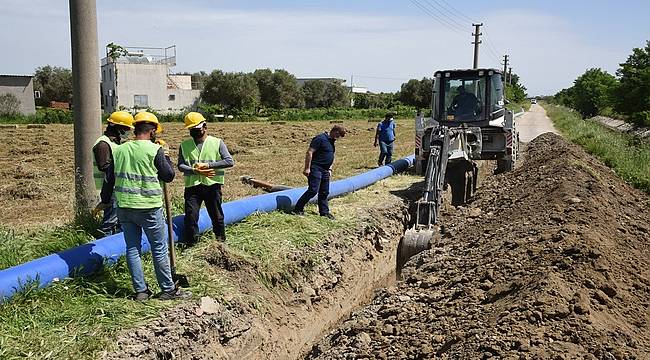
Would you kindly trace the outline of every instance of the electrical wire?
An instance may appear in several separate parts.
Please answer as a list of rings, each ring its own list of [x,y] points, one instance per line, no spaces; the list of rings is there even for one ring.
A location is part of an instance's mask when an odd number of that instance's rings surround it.
[[[410,0],[411,2],[426,14],[450,30],[451,30],[460,35],[464,36],[464,32],[455,26],[451,23],[448,22],[434,13],[428,8],[423,5],[417,0]]]

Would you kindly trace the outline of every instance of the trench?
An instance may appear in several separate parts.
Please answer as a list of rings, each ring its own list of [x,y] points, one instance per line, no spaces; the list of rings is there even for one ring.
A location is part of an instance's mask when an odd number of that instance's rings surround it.
[[[369,304],[373,299],[377,289],[393,286],[397,280],[396,265],[397,249],[400,239],[410,222],[408,207],[404,207],[400,219],[396,219],[390,224],[395,228],[391,231],[392,237],[382,239],[382,250],[377,249],[377,243],[368,246],[367,239],[383,235],[376,232],[368,233],[357,239],[365,245],[355,247],[349,260],[344,262],[340,283],[328,292],[319,303],[303,307],[283,307],[291,319],[269,324],[260,323],[255,327],[232,348],[224,348],[221,354],[224,358],[235,359],[303,359],[319,341],[348,318],[355,311]]]
[[[401,278],[397,267],[398,245],[405,231],[414,225],[417,199],[421,196],[424,185],[423,181],[413,184],[398,194],[405,202],[405,216],[401,218],[399,236],[393,236],[390,240],[390,248],[385,250],[373,260],[371,266],[367,264],[356,264],[362,267],[349,266],[348,271],[357,275],[345,287],[338,289],[336,297],[340,302],[340,308],[331,307],[320,309],[313,313],[313,323],[292,334],[287,342],[295,347],[282,356],[263,356],[258,358],[307,359],[319,343],[331,332],[337,328],[357,311],[370,304],[378,290],[393,287]],[[479,161],[478,190],[487,177],[492,176],[495,163],[491,161]],[[444,196],[443,211],[453,211],[450,191],[446,191]]]

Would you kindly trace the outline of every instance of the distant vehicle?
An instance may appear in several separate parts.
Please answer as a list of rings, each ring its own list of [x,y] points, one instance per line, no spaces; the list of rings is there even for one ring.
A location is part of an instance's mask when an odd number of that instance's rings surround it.
[[[537,104],[537,99],[533,98],[532,100],[531,98],[531,104]]]

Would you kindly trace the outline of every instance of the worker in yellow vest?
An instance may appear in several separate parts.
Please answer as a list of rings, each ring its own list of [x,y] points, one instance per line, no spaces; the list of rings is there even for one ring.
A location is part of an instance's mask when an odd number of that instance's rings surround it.
[[[133,123],[134,119],[130,112],[123,111],[118,111],[112,113],[107,120],[108,124],[102,136],[97,139],[93,146],[93,166],[95,186],[97,191],[101,191],[104,182],[106,177],[106,173],[109,169],[113,162],[113,151],[119,145],[127,141],[131,132],[134,128]],[[103,216],[102,221],[98,229],[99,237],[105,237],[122,231],[117,217],[115,197],[107,206],[103,208]],[[92,213],[97,214],[102,210],[102,206],[98,206]]]
[[[175,175],[172,163],[166,151],[159,145],[155,143],[157,133],[161,132],[162,128],[155,115],[148,112],[140,112],[134,117],[135,139],[114,149],[114,164],[101,193],[102,203],[109,202],[114,191],[117,202],[117,214],[123,230],[126,247],[126,261],[130,272],[136,300],[143,301],[149,298],[152,293],[146,284],[141,260],[142,234],[144,232],[150,245],[156,278],[161,291],[158,299],[167,300],[191,297],[191,293],[176,287],[172,279],[169,257],[169,253],[163,208],[163,191],[160,181],[171,182]]]
[[[224,182],[225,168],[233,167],[234,161],[222,139],[207,135],[207,122],[201,113],[191,112],[184,117],[185,128],[189,130],[191,138],[183,141],[179,149],[178,168],[184,175],[185,189],[184,193],[185,207],[183,242],[188,246],[197,243],[199,236],[198,227],[199,211],[204,201],[212,223],[214,234],[219,241],[225,241],[225,235],[224,214],[222,208],[222,186]]]

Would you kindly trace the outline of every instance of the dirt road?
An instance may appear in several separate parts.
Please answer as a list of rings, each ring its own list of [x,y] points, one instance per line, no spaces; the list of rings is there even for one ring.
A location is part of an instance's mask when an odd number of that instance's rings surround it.
[[[542,106],[536,104],[532,104],[531,109],[516,120],[516,126],[519,132],[520,141],[527,143],[536,137],[544,133],[549,132],[558,133],[551,121],[546,115],[546,113]]]

